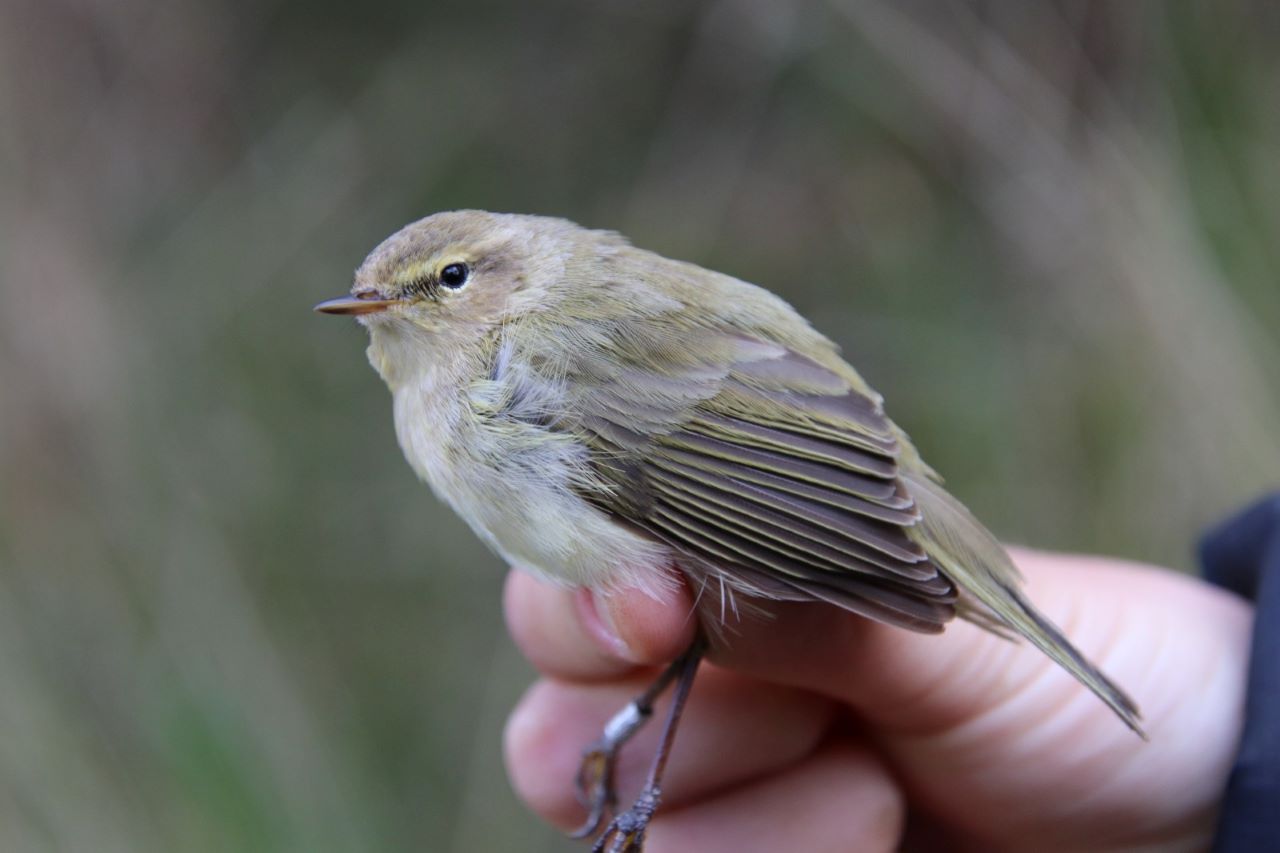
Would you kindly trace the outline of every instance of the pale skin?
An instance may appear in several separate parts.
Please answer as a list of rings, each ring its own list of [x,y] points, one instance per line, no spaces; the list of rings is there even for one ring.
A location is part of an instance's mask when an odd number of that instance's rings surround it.
[[[817,604],[770,604],[774,619],[732,622],[727,640],[717,640],[692,693],[664,784],[664,801],[647,834],[646,851],[861,851],[922,850],[1177,851],[1207,850],[1240,730],[1253,610],[1236,597],[1171,572],[1111,559],[1015,550],[1031,596],[1085,653],[1131,692],[1142,708],[1149,743],[1127,730],[1104,705],[1037,651],[956,621],[940,636],[918,635]],[[600,596],[552,587],[517,571],[508,578],[505,601],[508,624],[518,646],[543,675],[513,712],[506,731],[507,764],[516,791],[537,814],[564,830],[583,819],[571,785],[584,745],[597,737],[602,724],[693,639],[692,595],[685,587],[658,599],[629,591]],[[656,722],[626,747],[617,772],[623,801],[638,789],[658,735]]]

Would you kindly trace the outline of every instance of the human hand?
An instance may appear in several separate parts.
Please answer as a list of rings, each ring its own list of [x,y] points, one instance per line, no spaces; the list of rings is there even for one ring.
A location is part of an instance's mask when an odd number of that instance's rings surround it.
[[[815,604],[769,604],[773,618],[732,618],[695,684],[665,777],[663,805],[647,833],[647,851],[894,850],[915,844],[925,849],[1186,850],[1207,848],[1239,734],[1252,614],[1248,604],[1191,578],[1111,559],[1013,551],[1033,601],[1141,706],[1150,742],[1135,737],[1098,700],[1029,645],[1006,642],[966,623],[953,623],[942,636],[917,635]],[[583,749],[653,675],[652,667],[675,658],[693,638],[692,597],[682,588],[659,602],[634,591],[599,597],[549,587],[514,571],[505,589],[508,624],[520,648],[545,676],[530,689],[507,723],[508,770],[519,795],[542,817],[566,829],[582,821],[572,782]],[[622,801],[639,789],[661,725],[656,722],[626,745],[616,777]]]

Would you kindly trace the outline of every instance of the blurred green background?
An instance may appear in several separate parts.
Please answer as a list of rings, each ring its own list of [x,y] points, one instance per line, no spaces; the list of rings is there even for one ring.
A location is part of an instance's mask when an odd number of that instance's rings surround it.
[[[620,2],[367,3],[201,0],[3,0],[0,24],[0,851],[446,851],[571,849],[521,809],[502,775],[500,732],[505,713],[532,677],[500,628],[501,565],[413,478],[394,443],[388,394],[366,364],[357,326],[311,315],[311,304],[344,291],[364,252],[403,223],[439,209],[471,207],[555,214],[626,233],[638,244],[748,278],[780,292],[842,344],[955,491],[1005,538],[1041,546],[1113,553],[1188,569],[1199,530],[1280,480],[1280,8],[1271,3]]]

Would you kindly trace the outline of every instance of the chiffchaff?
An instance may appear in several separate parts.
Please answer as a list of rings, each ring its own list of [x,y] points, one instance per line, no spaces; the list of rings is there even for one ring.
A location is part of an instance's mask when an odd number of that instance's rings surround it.
[[[370,332],[369,360],[393,392],[396,435],[412,468],[505,560],[559,583],[601,591],[669,585],[678,569],[700,590],[703,628],[713,631],[741,599],[818,601],[915,631],[939,632],[955,615],[1001,634],[1026,638],[1101,698],[1129,727],[1140,730],[1134,703],[1090,663],[1020,594],[1018,573],[997,541],[941,484],[905,435],[883,412],[881,397],[840,357],[837,348],[774,294],[735,278],[634,248],[618,235],[551,218],[460,211],[436,214],[407,226],[378,246],[358,269],[351,295],[321,303],[317,311],[355,316]],[[701,639],[613,721],[586,756],[577,784],[592,814],[581,834],[594,833],[613,804],[612,771],[616,751],[649,715],[656,694],[676,680],[676,700],[645,793],[602,834],[597,849],[638,850],[658,798],[662,766],[702,650]]]

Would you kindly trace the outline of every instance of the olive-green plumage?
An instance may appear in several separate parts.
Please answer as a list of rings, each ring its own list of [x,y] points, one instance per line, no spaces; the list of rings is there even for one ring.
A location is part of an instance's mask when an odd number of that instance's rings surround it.
[[[352,297],[324,303],[322,311],[357,314],[371,332],[370,359],[394,392],[397,433],[410,463],[498,552],[514,563],[564,583],[601,588],[661,585],[671,564],[719,596],[822,601],[904,628],[937,632],[957,614],[997,633],[1025,637],[1092,690],[1136,731],[1139,715],[1132,701],[1077,651],[1021,594],[1016,570],[995,538],[945,489],[902,431],[885,415],[880,396],[841,358],[835,346],[775,295],[737,279],[634,248],[618,235],[547,218],[462,211],[434,215],[406,227],[377,248],[358,270]]]

